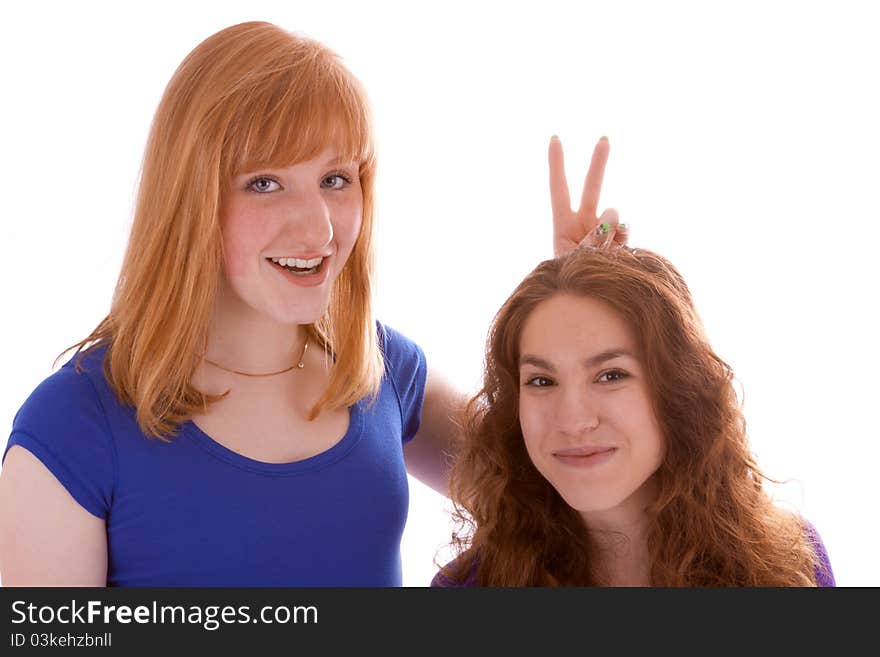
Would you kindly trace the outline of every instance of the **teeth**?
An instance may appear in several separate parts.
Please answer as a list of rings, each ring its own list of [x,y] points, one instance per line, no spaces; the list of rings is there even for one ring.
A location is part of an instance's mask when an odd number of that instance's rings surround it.
[[[279,265],[287,267],[294,267],[302,269],[310,269],[316,267],[323,261],[323,257],[319,257],[311,259],[289,258],[284,257],[278,258],[274,257],[270,259]]]

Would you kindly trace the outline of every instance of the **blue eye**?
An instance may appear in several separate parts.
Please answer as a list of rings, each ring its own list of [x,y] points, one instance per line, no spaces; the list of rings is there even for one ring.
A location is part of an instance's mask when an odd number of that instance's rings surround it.
[[[247,188],[252,191],[259,193],[270,193],[280,189],[280,184],[274,179],[264,176],[260,176],[253,179],[247,184]]]
[[[603,372],[596,380],[603,383],[614,383],[622,381],[630,376],[629,374],[621,370],[616,369]]]
[[[324,178],[321,183],[321,186],[326,189],[339,190],[351,184],[352,180],[349,176],[342,173],[334,173]]]
[[[554,385],[554,382],[550,379],[546,377],[542,376],[535,376],[528,380],[523,384],[526,386],[538,388],[548,387]]]

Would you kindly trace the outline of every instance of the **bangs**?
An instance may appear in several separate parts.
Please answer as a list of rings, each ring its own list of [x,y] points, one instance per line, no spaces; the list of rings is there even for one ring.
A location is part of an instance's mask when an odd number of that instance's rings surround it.
[[[362,167],[374,160],[374,141],[369,107],[365,94],[356,80],[331,55],[262,75],[248,84],[244,84],[225,101],[233,108],[222,151],[224,159],[222,174],[227,181],[239,174],[263,168],[281,168],[313,158],[329,147],[337,149],[336,155],[343,160],[356,162]]]

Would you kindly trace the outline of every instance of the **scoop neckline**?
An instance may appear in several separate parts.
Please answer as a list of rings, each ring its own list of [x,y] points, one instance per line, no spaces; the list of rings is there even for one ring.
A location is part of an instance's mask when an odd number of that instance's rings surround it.
[[[279,476],[297,475],[327,467],[345,457],[360,440],[363,434],[363,413],[359,402],[349,407],[349,424],[346,432],[341,439],[327,450],[301,460],[277,463],[260,461],[240,454],[222,445],[205,432],[192,420],[188,420],[183,426],[184,434],[212,455],[236,467],[258,473]]]

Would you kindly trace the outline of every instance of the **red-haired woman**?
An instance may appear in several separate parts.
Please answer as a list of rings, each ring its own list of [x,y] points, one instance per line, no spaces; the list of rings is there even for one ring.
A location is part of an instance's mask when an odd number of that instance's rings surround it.
[[[407,472],[446,493],[446,458],[457,432],[449,414],[464,400],[431,369],[417,344],[374,319],[372,311],[375,152],[372,120],[363,88],[335,54],[321,44],[266,23],[242,23],[209,36],[186,57],[169,82],[151,125],[128,247],[109,314],[77,347],[78,355],[38,386],[15,416],[0,478],[0,573],[4,585],[221,586],[400,585],[400,543],[407,511]],[[596,233],[596,204],[608,146],[600,140],[580,211],[576,216],[559,201],[566,195],[559,141],[550,144],[557,247],[622,240],[613,210],[601,218],[606,230]]]
[[[763,486],[765,479],[750,450],[730,367],[711,349],[685,282],[670,262],[647,250],[623,248],[614,250],[578,249],[563,258],[544,262],[525,278],[498,312],[489,335],[483,387],[467,406],[465,440],[450,479],[459,528],[454,540],[459,556],[437,574],[434,586],[834,586],[833,573],[818,532],[800,516],[775,506]]]

